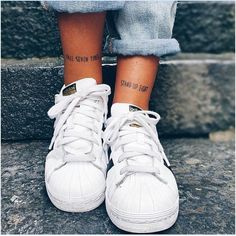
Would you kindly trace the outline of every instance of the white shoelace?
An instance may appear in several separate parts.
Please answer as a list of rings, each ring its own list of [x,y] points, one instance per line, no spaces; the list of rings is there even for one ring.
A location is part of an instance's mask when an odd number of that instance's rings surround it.
[[[98,134],[94,124],[101,122],[98,117],[96,111],[104,114],[103,119],[103,123],[106,119],[107,113],[107,106],[108,96],[110,93],[110,87],[104,84],[92,86],[85,91],[83,90],[69,96],[59,97],[56,98],[56,103],[48,112],[48,114],[51,119],[56,118],[54,125],[54,132],[49,149],[52,149],[53,145],[55,145],[55,141],[59,145],[63,145],[66,150],[66,161],[94,161],[94,157],[90,154],[90,155],[83,153],[78,153],[78,150],[75,150],[68,146],[67,144],[71,143],[80,139],[88,141],[92,145],[99,142],[98,138]],[[90,135],[86,133],[77,132],[71,127],[67,123],[68,119],[71,119],[75,110],[77,114],[81,114],[93,120],[93,122],[87,122],[80,119],[73,122],[72,126],[75,125],[81,126],[90,129],[94,135]],[[101,100],[103,105],[102,104],[102,109],[94,102],[97,100]],[[89,107],[92,109],[82,109],[82,105]]]
[[[117,149],[122,146],[123,154],[118,158],[118,162],[126,160],[127,165],[121,169],[120,175],[125,174],[125,176],[135,173],[147,173],[155,175],[158,179],[165,183],[167,182],[160,176],[160,172],[157,166],[151,165],[146,166],[142,165],[129,165],[127,161],[132,158],[145,155],[151,158],[156,159],[161,162],[165,161],[168,166],[170,165],[168,160],[165,154],[162,146],[159,140],[157,135],[151,127],[151,125],[156,125],[160,119],[160,117],[157,113],[150,111],[135,111],[128,114],[124,114],[118,117],[112,117],[107,120],[107,127],[104,133],[104,147],[107,153],[108,146],[113,144],[113,149]],[[138,133],[142,133],[145,137],[144,141],[151,146],[154,143],[159,151],[155,151],[138,145],[137,144],[135,150],[127,145],[129,144],[137,142],[136,138]],[[135,131],[131,127],[127,126],[127,122],[134,122],[139,124],[142,128],[136,128]],[[153,118],[149,117],[152,116]]]

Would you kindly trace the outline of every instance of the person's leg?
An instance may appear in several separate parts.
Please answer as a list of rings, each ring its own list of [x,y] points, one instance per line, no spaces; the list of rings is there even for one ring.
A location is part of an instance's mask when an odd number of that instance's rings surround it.
[[[106,195],[106,206],[108,214],[114,224],[125,231],[137,233],[148,233],[165,230],[173,225],[177,218],[179,202],[178,189],[175,178],[170,169],[170,163],[169,163],[159,139],[156,127],[160,117],[156,112],[150,111],[148,106],[150,96],[156,76],[160,56],[172,53],[179,51],[179,46],[177,41],[171,38],[176,3],[168,1],[145,1],[135,2],[127,1],[123,9],[119,12],[115,18],[116,26],[119,36],[117,39],[111,38],[109,46],[110,50],[118,54],[117,77],[114,100],[111,109],[111,117],[108,119],[106,129],[104,133],[104,143],[110,146],[111,152],[111,158],[114,165],[109,171],[107,176]]]
[[[64,211],[73,212],[82,212],[89,211],[99,206],[104,201],[105,183],[105,175],[107,167],[105,153],[103,152],[102,135],[102,128],[107,112],[107,103],[110,92],[110,87],[102,83],[101,51],[105,13],[67,13],[59,13],[58,19],[64,57],[64,85],[59,93],[56,95],[55,104],[48,112],[49,118],[56,118],[54,125],[54,133],[49,147],[50,151],[46,157],[45,170],[45,183],[48,195],[52,203],[58,208]]]
[[[66,85],[81,79],[90,77],[95,79],[99,84],[102,83],[102,73],[101,56],[103,33],[106,12],[101,13],[75,13],[71,14],[67,13],[59,13],[58,21],[64,57],[64,81]]]
[[[137,3],[127,2],[122,10],[113,14],[113,18],[118,37],[114,34],[113,37],[109,38],[106,44],[108,51],[118,54],[117,72],[114,99],[113,103],[132,103],[144,109],[148,109],[149,100],[158,69],[159,57],[169,54],[174,54],[180,50],[178,43],[175,39],[171,38],[175,15],[176,3],[172,1],[162,2],[154,2],[141,2]]]
[[[142,109],[148,110],[149,106],[149,101],[152,90],[155,80],[158,68],[159,58],[155,56],[119,56],[118,58],[115,91],[113,103],[130,103],[139,107]]]
[[[110,86],[102,84],[101,50],[105,12],[110,9],[117,9],[121,7],[120,2],[112,2],[108,3],[103,1],[50,1],[45,3],[49,8],[58,12],[58,18],[65,64],[65,70],[64,74],[65,82],[61,90],[55,97],[55,104],[48,112],[49,118],[56,118],[54,125],[54,133],[49,147],[50,151],[46,157],[45,170],[45,183],[48,195],[54,205],[62,210],[72,212],[83,212],[91,210],[97,207],[104,201],[105,195],[105,181],[107,166],[107,158],[103,149],[102,135],[105,117],[107,116],[107,107],[108,97],[110,93]]]

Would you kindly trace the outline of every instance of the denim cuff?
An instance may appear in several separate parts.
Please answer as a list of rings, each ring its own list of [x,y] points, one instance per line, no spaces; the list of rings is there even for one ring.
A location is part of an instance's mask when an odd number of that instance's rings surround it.
[[[169,39],[139,39],[138,41],[132,40],[122,39],[108,38],[105,45],[105,51],[106,51],[113,54],[120,54],[126,56],[141,55],[145,56],[149,55],[153,55],[159,57],[167,55],[175,54],[181,51],[180,48],[179,44],[177,40],[173,38]]]
[[[82,13],[101,12],[109,10],[116,10],[121,9],[124,5],[124,0],[120,1],[86,1],[82,0],[84,1],[41,1],[41,5],[46,9],[48,10],[52,10],[58,12],[74,13],[78,12]]]

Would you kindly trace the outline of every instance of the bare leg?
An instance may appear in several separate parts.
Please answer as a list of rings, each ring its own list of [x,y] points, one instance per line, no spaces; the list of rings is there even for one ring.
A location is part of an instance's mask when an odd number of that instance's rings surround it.
[[[155,80],[158,68],[159,62],[159,58],[152,56],[118,56],[117,72],[115,90],[114,98],[112,103],[131,103],[143,109],[148,109],[149,105],[149,101],[152,90]]]
[[[58,20],[62,45],[64,57],[64,81],[66,85],[86,77],[91,77],[95,79],[98,83],[102,83],[102,69],[101,60],[102,48],[102,44],[104,25],[106,13],[104,12],[102,13],[75,13],[71,14],[65,13],[59,13]]]

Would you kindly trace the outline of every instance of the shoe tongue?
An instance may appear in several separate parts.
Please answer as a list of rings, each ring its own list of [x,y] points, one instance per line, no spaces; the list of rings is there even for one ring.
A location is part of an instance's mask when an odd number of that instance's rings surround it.
[[[111,115],[114,117],[120,116],[122,114],[127,114],[131,112],[139,111],[143,110],[141,108],[132,104],[126,103],[116,103],[112,105],[111,110]],[[141,126],[136,122],[128,122],[128,123],[130,127],[134,127],[138,128]]]
[[[133,105],[134,104],[124,103],[116,103],[112,105],[111,110],[111,115],[114,116],[121,116],[119,115],[127,113],[131,112],[140,111],[143,110],[137,106]]]
[[[62,95],[64,96],[68,96],[77,92],[80,90],[82,90],[94,85],[96,85],[96,80],[92,78],[83,78],[85,79],[81,79],[64,87],[62,90]]]
[[[122,114],[138,111],[141,111],[142,109],[132,104],[126,103],[116,103],[112,105],[111,110],[111,115],[114,116],[119,116]],[[142,156],[134,157],[129,159],[128,162],[131,165],[152,165],[152,158],[144,155]],[[147,148],[148,149],[150,148],[149,145],[144,142],[144,135],[142,134],[138,134],[137,137],[137,144],[135,145],[140,145]],[[137,122],[133,121],[132,122],[128,122],[129,127],[140,128],[141,126]],[[129,145],[133,146],[135,152],[135,148],[132,143]]]
[[[68,96],[72,94],[76,93],[80,90],[85,90],[88,88],[97,84],[95,79],[91,78],[85,78],[79,80],[64,87],[61,92],[63,96]],[[76,149],[80,152],[88,153],[89,152],[92,150],[92,147],[89,141],[80,139],[77,141],[75,141],[66,145],[70,147],[71,148]],[[75,131],[76,131],[79,133],[85,133],[92,132],[85,127],[75,127]],[[87,118],[82,115],[79,116],[79,118],[77,114],[78,119],[85,119]],[[83,106],[83,109],[92,109],[86,106]]]

